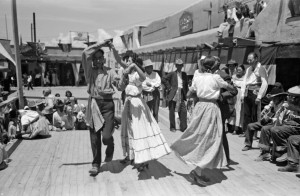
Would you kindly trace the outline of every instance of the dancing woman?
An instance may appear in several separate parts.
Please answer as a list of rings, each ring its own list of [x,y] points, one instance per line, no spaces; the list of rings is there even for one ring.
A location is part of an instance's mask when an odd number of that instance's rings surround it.
[[[193,165],[197,167],[190,173],[190,177],[197,183],[204,186],[210,180],[201,174],[201,171],[206,168],[212,169],[213,168],[218,168],[227,165],[227,162],[222,143],[222,122],[221,113],[217,101],[220,95],[220,89],[224,88],[231,91],[233,87],[225,81],[217,74],[212,74],[211,71],[215,63],[215,58],[209,56],[204,59],[202,67],[202,73],[197,76],[190,89],[188,96],[195,92],[199,100],[196,105],[193,111],[193,117],[185,132],[183,134],[178,140],[174,142],[171,148],[185,163]]]
[[[148,168],[148,161],[157,159],[170,153],[171,151],[165,139],[160,130],[159,126],[146,103],[141,96],[142,90],[142,82],[146,79],[145,75],[139,66],[136,63],[137,57],[134,53],[128,58],[127,67],[120,82],[127,85],[125,89],[126,96],[123,113],[122,112],[121,129],[121,134],[122,146],[125,159],[120,162],[124,164],[131,161],[133,163],[137,164],[138,171],[142,171],[146,168]],[[115,58],[118,63],[125,66],[126,64],[120,57],[112,44],[111,45]]]

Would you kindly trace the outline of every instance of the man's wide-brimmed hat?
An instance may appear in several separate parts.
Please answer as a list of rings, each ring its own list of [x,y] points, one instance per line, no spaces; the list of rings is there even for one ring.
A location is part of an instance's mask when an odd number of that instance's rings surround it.
[[[237,66],[238,64],[235,60],[231,59],[232,60],[229,60],[227,64],[226,65],[226,66],[233,65]]]
[[[178,65],[183,65],[184,64],[182,60],[183,59],[178,58],[177,60],[176,58],[175,64]]]
[[[291,95],[296,96],[300,96],[300,85],[296,86],[295,86],[289,89],[288,90],[288,94]]]
[[[155,64],[149,59],[148,59],[144,61],[143,64],[144,68],[149,67],[147,66],[152,66]]]
[[[283,89],[284,88],[276,88],[276,87],[272,89],[268,95],[267,93],[267,98],[271,98],[282,95],[287,95],[286,91],[285,93]]]

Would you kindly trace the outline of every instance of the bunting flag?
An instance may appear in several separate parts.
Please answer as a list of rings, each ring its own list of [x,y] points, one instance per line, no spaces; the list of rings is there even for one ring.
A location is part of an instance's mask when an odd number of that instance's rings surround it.
[[[86,32],[72,32],[76,34],[75,35],[73,38],[74,41],[86,41],[87,43],[88,39],[88,33]]]
[[[72,44],[63,44],[59,43],[58,45],[63,52],[70,52],[72,49]]]

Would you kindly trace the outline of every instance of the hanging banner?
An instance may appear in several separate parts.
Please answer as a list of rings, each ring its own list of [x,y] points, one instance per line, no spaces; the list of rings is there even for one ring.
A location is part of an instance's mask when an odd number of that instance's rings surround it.
[[[88,39],[88,33],[86,32],[73,32],[75,35],[73,38],[74,41],[86,41],[87,43]]]

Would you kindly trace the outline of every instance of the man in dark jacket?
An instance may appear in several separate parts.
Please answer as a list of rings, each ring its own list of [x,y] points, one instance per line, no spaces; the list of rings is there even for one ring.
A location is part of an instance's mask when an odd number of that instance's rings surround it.
[[[234,103],[233,99],[237,94],[238,92],[236,88],[235,89],[234,91],[230,91],[223,89],[221,89],[221,93],[219,98],[218,103],[221,113],[222,118],[223,130],[223,143],[224,149],[228,163],[230,163],[230,159],[229,148],[227,137],[225,131],[225,122],[233,113],[235,109],[234,107]],[[228,74],[223,71],[222,71],[219,69],[220,65],[220,61],[219,57],[213,57],[216,59],[216,63],[214,68],[213,73],[218,74],[227,82],[231,84],[232,84],[231,78]]]
[[[183,65],[184,65],[182,60],[181,59],[177,59],[175,63],[177,71],[171,72],[169,74],[162,78],[162,83],[166,86],[167,92],[167,97],[166,97],[169,103],[169,113],[170,127],[170,131],[175,132],[176,128],[175,123],[175,110],[177,110],[179,116],[180,122],[180,130],[183,132],[187,127],[187,111],[186,106],[184,101],[186,101],[186,96],[188,89],[188,83],[187,76],[185,72],[182,72]]]

